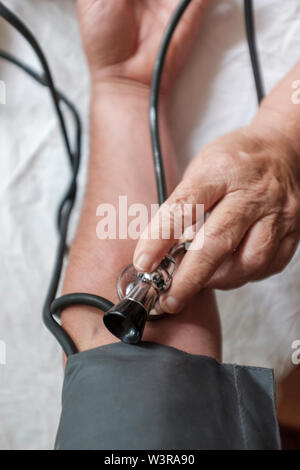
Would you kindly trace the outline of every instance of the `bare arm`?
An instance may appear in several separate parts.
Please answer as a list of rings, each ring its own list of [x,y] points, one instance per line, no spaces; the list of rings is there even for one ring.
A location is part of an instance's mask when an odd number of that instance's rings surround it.
[[[93,90],[91,110],[91,153],[88,184],[81,218],[76,237],[71,250],[69,264],[64,285],[64,293],[78,292],[87,292],[105,296],[113,301],[117,301],[116,288],[117,278],[124,267],[131,263],[136,241],[131,239],[99,240],[96,234],[97,217],[96,210],[100,203],[107,202],[118,207],[118,196],[127,195],[129,205],[133,203],[144,203],[150,210],[150,204],[156,202],[156,195],[147,117],[148,103],[148,91],[142,88],[133,92],[131,86],[116,84],[112,86],[105,84]],[[212,293],[206,291],[193,300],[191,307],[186,309],[185,315],[170,318],[149,324],[145,332],[144,339],[171,345],[190,352],[206,354],[220,358],[220,337],[217,310]],[[100,311],[81,306],[65,310],[63,314],[63,324],[81,350],[117,341],[103,326]],[[163,129],[165,148],[169,148],[167,166],[169,188],[177,183],[176,169],[166,124],[164,118]]]
[[[116,283],[121,270],[132,261],[136,241],[131,239],[99,240],[96,234],[97,217],[96,210],[100,203],[109,203],[118,206],[119,195],[127,195],[129,205],[133,203],[143,203],[149,208],[150,204],[157,202],[148,123],[149,87],[153,64],[150,58],[149,71],[146,81],[120,77],[113,73],[99,73],[98,66],[94,72],[94,53],[86,43],[91,30],[85,31],[85,26],[90,19],[101,13],[101,9],[92,12],[84,10],[80,14],[82,29],[92,74],[91,119],[91,149],[88,184],[81,219],[71,251],[69,263],[64,285],[64,293],[81,291],[102,295],[113,301],[117,301],[116,290]],[[212,292],[204,291],[185,309],[185,314],[151,323],[146,328],[144,339],[174,346],[192,353],[205,354],[220,358],[220,330],[217,309]],[[117,340],[103,327],[100,311],[80,306],[63,311],[63,325],[71,335],[81,351]],[[161,126],[168,186],[171,191],[178,182],[176,165],[167,125],[165,108],[167,91],[162,96]],[[156,52],[163,28],[162,24],[153,50]],[[87,2],[98,8],[107,2]],[[97,26],[97,34],[104,34],[100,22]],[[135,2],[124,1],[123,6],[132,6]],[[144,59],[155,55],[148,51]],[[121,17],[122,21],[126,21],[124,10]],[[122,38],[118,37],[118,44],[122,45]],[[145,62],[140,70],[145,73]],[[97,44],[106,41],[99,38]],[[134,74],[140,68],[135,65]],[[111,47],[116,43],[113,36]],[[130,10],[124,9],[130,15]],[[133,63],[135,59],[126,62]],[[81,2],[85,7],[87,3]]]

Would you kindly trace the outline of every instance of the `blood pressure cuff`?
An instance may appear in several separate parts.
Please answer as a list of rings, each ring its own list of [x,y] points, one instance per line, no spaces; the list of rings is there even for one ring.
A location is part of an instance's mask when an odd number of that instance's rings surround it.
[[[153,343],[142,343],[136,346],[115,343],[79,353],[69,357],[67,362],[62,397],[62,412],[55,445],[55,449],[144,450],[246,449],[280,449],[280,442],[275,409],[273,371],[265,368],[222,364],[209,357],[189,354],[173,348]]]

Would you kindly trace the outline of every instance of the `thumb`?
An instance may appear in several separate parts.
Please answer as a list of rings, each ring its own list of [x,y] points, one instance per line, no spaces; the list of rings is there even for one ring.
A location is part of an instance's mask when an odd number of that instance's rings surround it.
[[[175,189],[168,199],[158,210],[142,234],[134,252],[134,266],[138,271],[147,272],[153,272],[158,266],[163,258],[168,252],[173,245],[181,239],[184,231],[188,227],[198,222],[200,217],[212,207],[226,192],[226,186],[225,181],[210,178],[209,173],[204,164],[202,170],[196,174],[192,172],[187,172],[181,182]]]

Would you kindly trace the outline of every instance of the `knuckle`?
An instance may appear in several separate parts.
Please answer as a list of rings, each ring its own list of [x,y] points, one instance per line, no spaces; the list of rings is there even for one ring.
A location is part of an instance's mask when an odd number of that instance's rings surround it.
[[[258,241],[256,250],[256,254],[262,259],[264,257],[268,257],[269,252],[274,246],[276,239],[276,235],[278,231],[278,217],[276,216],[277,217],[272,217],[271,225],[266,227]]]
[[[297,222],[300,221],[300,201],[297,197],[293,196],[290,196],[287,201],[286,206],[286,213],[287,217],[293,221]]]
[[[232,224],[230,224],[221,226],[217,226],[209,231],[205,231],[204,235],[204,239],[207,244],[211,245],[213,251],[213,247],[218,247],[218,251],[226,253],[232,252],[236,248],[235,243],[234,229],[232,228]]]
[[[215,170],[219,177],[224,178],[227,183],[228,187],[235,187],[238,183],[242,169],[242,163],[239,159],[235,152],[222,151],[217,153],[213,155],[214,160],[216,161]]]
[[[181,208],[186,204],[188,203],[193,204],[197,202],[197,198],[195,192],[191,187],[191,183],[190,179],[183,179],[178,185],[176,189],[171,196],[168,201],[168,205],[172,207],[181,207]]]
[[[277,161],[264,158],[260,158],[250,171],[249,179],[250,179],[255,195],[260,199],[269,199],[273,200],[280,201],[284,199],[286,195],[285,186],[282,180],[282,170],[281,165]]]
[[[243,264],[244,276],[247,277],[251,275],[249,274],[254,274],[258,272],[260,270],[261,266],[261,264],[257,258],[249,256],[246,256],[243,260]]]
[[[212,144],[210,144],[203,150],[203,160],[207,162],[208,168],[211,168],[211,162],[212,158],[215,163],[213,170],[214,170],[214,174],[220,174],[224,176],[232,173],[240,165],[240,161],[237,154],[235,150],[233,152],[232,146],[228,147],[228,143],[225,143],[222,137],[218,139]]]
[[[266,175],[263,179],[255,184],[255,193],[259,199],[270,199],[275,202],[279,203],[283,201],[285,197],[285,192],[282,185],[279,181],[276,176],[272,175]]]
[[[243,254],[241,261],[242,263],[243,268],[244,276],[248,276],[259,273],[268,262],[269,260],[269,255],[267,250],[261,249],[255,252]]]
[[[269,193],[274,200],[278,203],[281,204],[285,201],[286,197],[286,191],[283,184],[281,182],[279,177],[275,176],[272,177],[269,186]]]
[[[230,168],[232,168],[232,166],[235,162],[235,160],[234,155],[229,152],[225,151],[220,151],[215,155],[215,159],[216,157],[218,163],[218,167],[222,170]]]

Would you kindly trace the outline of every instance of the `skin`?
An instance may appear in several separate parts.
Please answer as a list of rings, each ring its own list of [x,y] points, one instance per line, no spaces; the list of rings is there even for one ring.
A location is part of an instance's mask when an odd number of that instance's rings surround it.
[[[233,289],[251,281],[262,279],[282,271],[292,257],[299,242],[300,226],[300,148],[298,132],[300,123],[299,107],[292,101],[293,85],[300,75],[300,61],[263,101],[257,114],[251,124],[217,139],[202,149],[187,168],[182,180],[152,220],[147,230],[159,233],[158,240],[142,236],[135,250],[134,263],[137,269],[141,271],[154,270],[174,242],[174,238],[163,239],[162,234],[164,227],[162,213],[169,213],[173,228],[183,221],[174,216],[185,203],[204,204],[205,212],[211,212],[204,224],[204,244],[188,252],[176,273],[171,289],[160,299],[161,309],[172,314],[182,310],[189,298],[204,288]],[[197,243],[199,235],[195,235],[193,246]]]
[[[152,76],[154,63],[163,33],[174,10],[174,0],[156,0],[155,7],[152,0],[119,0],[115,3],[108,0],[78,0],[78,12],[83,42],[90,68],[92,80],[96,82],[111,81],[115,79],[129,81],[134,85],[144,85],[149,88]],[[163,91],[167,93],[172,85],[185,61],[200,25],[205,5],[207,0],[193,0],[175,33],[168,53],[162,86]]]
[[[121,240],[99,240],[96,235],[97,222],[96,209],[100,203],[110,203],[118,206],[119,195],[128,195],[128,205],[141,202],[148,207],[157,201],[148,122],[149,92],[154,60],[163,31],[173,11],[174,1],[159,0],[159,8],[153,8],[153,2],[140,0],[78,0],[78,14],[82,38],[90,70],[91,79],[90,140],[90,155],[88,180],[80,222],[71,250],[62,293],[83,292],[99,294],[117,303],[116,285],[118,277],[123,268],[132,262],[136,241],[131,239]],[[181,315],[176,315],[147,324],[143,339],[169,345],[190,353],[208,355],[221,360],[221,335],[218,313],[213,292],[207,289],[193,297]],[[168,60],[161,98],[161,129],[163,145],[166,152],[166,168],[168,189],[171,193],[179,182],[175,156],[169,133],[166,111],[169,92],[183,64],[200,24],[203,8],[203,1],[195,1],[178,31]],[[104,328],[99,310],[80,306],[65,309],[62,316],[62,325],[69,333],[80,351],[118,341]]]

